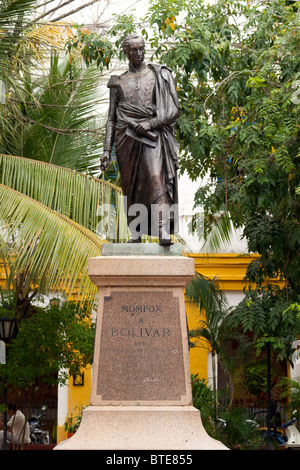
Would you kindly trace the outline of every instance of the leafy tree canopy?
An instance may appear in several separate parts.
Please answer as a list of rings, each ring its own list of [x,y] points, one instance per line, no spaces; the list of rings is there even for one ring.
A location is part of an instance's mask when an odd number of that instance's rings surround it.
[[[80,375],[81,369],[92,363],[94,346],[94,324],[91,318],[90,308],[84,308],[76,303],[62,301],[54,298],[49,305],[31,306],[31,315],[21,322],[16,336],[8,347],[8,360],[6,366],[0,367],[0,374],[3,379],[6,374],[8,383],[16,387],[25,389],[34,384],[37,379],[56,383],[59,370],[58,382],[64,383],[68,376],[65,370],[69,369],[69,375]],[[12,298],[8,296],[5,305],[1,307],[1,313],[5,308],[14,310],[15,306]]]
[[[299,174],[300,51],[299,2],[282,0],[250,1],[219,0],[214,2],[175,0],[152,1],[144,22],[134,22],[134,17],[121,15],[116,26],[112,27],[108,33],[109,38],[117,37],[116,47],[126,33],[136,30],[145,36],[153,54],[152,58],[170,67],[176,79],[182,112],[177,127],[177,136],[181,146],[180,158],[181,172],[186,171],[193,180],[202,177],[204,182],[196,194],[195,204],[205,208],[205,239],[218,227],[228,227],[230,221],[235,228],[243,228],[249,251],[259,253],[260,259],[248,268],[247,279],[261,287],[268,278],[278,278],[286,281],[286,290],[296,298],[300,285],[299,245],[300,241],[299,210],[300,179]]]
[[[256,329],[257,337],[265,337],[260,346],[269,338],[282,353],[297,332],[299,317],[297,308],[290,305],[298,301],[300,282],[299,250],[300,246],[300,202],[299,195],[300,185],[299,144],[300,140],[299,103],[300,28],[299,3],[282,0],[246,1],[219,0],[215,2],[185,1],[155,1],[151,3],[148,19],[154,31],[150,41],[159,60],[171,68],[176,77],[182,111],[177,130],[181,148],[181,169],[188,172],[190,178],[206,177],[207,183],[198,189],[195,201],[196,205],[205,207],[205,236],[230,219],[235,228],[242,228],[250,251],[260,255],[249,267],[246,278],[249,290],[248,297],[235,311],[234,324],[243,323],[245,332]]]
[[[295,328],[298,320],[298,309],[290,306],[297,302],[300,283],[299,250],[300,246],[299,205],[300,183],[299,167],[300,57],[299,2],[283,0],[240,0],[218,0],[214,2],[175,0],[151,0],[147,16],[141,23],[130,16],[121,15],[108,33],[109,40],[116,36],[114,47],[119,46],[123,36],[129,32],[138,31],[145,36],[153,54],[152,58],[170,67],[176,79],[182,112],[176,131],[181,147],[180,158],[181,168],[194,180],[200,177],[205,181],[196,194],[195,204],[205,209],[205,239],[217,229],[225,234],[231,223],[236,228],[242,228],[250,251],[260,255],[249,267],[246,277],[251,292],[235,312],[247,332],[252,318],[259,337],[267,332],[267,338],[275,338],[278,349],[285,350],[278,338],[286,337],[288,323],[294,318]],[[106,55],[102,52],[103,43],[94,37],[87,38],[80,33],[78,42],[71,40],[70,47],[79,48],[87,64],[97,60],[101,66],[117,54],[115,49],[108,47]],[[270,313],[281,317],[274,322],[266,320]],[[259,315],[252,315],[254,307],[260,311]],[[282,283],[268,283],[271,278]],[[90,46],[95,41],[94,52]],[[233,314],[233,323],[238,322]]]
[[[176,76],[182,111],[178,127],[178,136],[181,143],[181,170],[186,170],[192,179],[206,175],[210,177],[208,185],[199,189],[196,199],[196,204],[205,204],[208,230],[217,213],[228,212],[235,227],[246,226],[245,234],[250,242],[249,249],[261,253],[270,252],[270,244],[279,252],[279,240],[295,247],[299,241],[299,202],[297,196],[299,192],[299,103],[296,86],[299,78],[299,23],[298,4],[281,0],[236,2],[229,0],[220,0],[213,4],[197,1],[187,2],[179,1],[152,2],[149,15],[150,24],[156,27],[151,43],[155,48],[160,61],[172,68]],[[259,237],[258,233],[266,233],[266,238]],[[288,241],[288,232],[294,235]],[[284,257],[281,247],[280,260]],[[282,271],[286,274],[286,270],[282,264]],[[252,233],[256,226],[257,234]]]

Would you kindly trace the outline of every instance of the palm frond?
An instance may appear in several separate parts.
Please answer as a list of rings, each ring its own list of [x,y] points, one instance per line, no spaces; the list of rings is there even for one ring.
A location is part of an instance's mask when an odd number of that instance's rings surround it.
[[[32,21],[38,0],[0,0],[0,37],[2,40],[0,44],[0,61],[3,57],[3,51],[15,58],[19,57],[24,59],[32,54],[37,61],[41,62],[43,55],[43,51],[49,51],[51,47],[57,49],[62,49],[70,38],[74,36],[72,32],[72,24],[65,22],[58,22],[50,24],[40,25],[33,23]]]
[[[116,185],[70,169],[35,160],[9,155],[0,154],[0,183],[26,195],[79,224],[93,232],[98,233],[102,238],[113,239],[113,232],[118,231],[118,239],[123,240],[128,240],[128,230],[121,189]]]
[[[0,254],[4,260],[8,275],[8,283],[13,284],[15,277],[21,273],[25,274],[28,289],[33,288],[38,284],[40,292],[49,292],[51,289],[64,292],[69,295],[73,292],[77,292],[77,299],[93,301],[94,296],[96,291],[88,276],[87,267],[88,259],[100,255],[103,242],[98,236],[71,220],[40,203],[16,191],[1,184],[0,189],[0,221],[1,227]]]
[[[186,299],[193,304],[199,306],[199,313],[204,310],[209,311],[215,308],[220,308],[225,309],[227,306],[227,300],[225,295],[219,286],[215,279],[211,279],[205,276],[200,273],[196,272],[194,277],[192,281],[186,286],[185,295],[186,293]]]
[[[209,253],[214,253],[219,251],[222,247],[230,242],[233,235],[235,231],[232,224],[229,212],[223,212],[225,213],[215,215],[214,220],[209,229],[208,233],[205,237],[202,246],[200,250]]]
[[[204,326],[195,329],[189,330],[189,336],[191,347],[202,347],[211,350],[211,334],[209,330],[209,329]]]
[[[23,50],[29,53],[33,51],[34,59],[42,65],[45,60],[48,62],[49,51],[53,48],[56,50],[63,50],[67,41],[74,36],[71,23],[53,23],[49,24],[41,25],[32,24],[26,31],[19,44],[19,50]]]
[[[0,152],[40,160],[81,171],[90,171],[96,161],[99,166],[99,160],[103,150],[104,129],[103,118],[99,112],[100,106],[104,99],[103,94],[99,86],[99,72],[93,68],[86,68],[69,56],[61,58],[59,54],[52,52],[48,70],[41,70],[29,66],[22,68],[22,75],[17,80],[12,74],[6,81],[7,86],[6,103],[1,109],[0,134]]]
[[[23,36],[25,31],[24,22],[28,22],[28,21],[32,15],[34,7],[37,3],[37,0],[1,0],[0,5],[0,79],[4,80],[3,70],[7,72],[7,60],[12,58],[15,54],[20,40]]]
[[[0,5],[0,27],[4,27],[11,23],[14,24],[21,16],[26,18],[31,16],[31,15],[34,10],[34,8],[38,2],[38,0],[1,0]]]

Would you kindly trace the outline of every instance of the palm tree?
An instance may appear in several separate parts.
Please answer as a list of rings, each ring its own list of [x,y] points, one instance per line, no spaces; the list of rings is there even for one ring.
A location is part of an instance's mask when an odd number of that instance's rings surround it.
[[[103,181],[87,175],[43,162],[7,155],[0,155],[0,193],[1,237],[0,242],[1,254],[5,262],[7,279],[11,283],[22,273],[26,272],[26,291],[36,282],[42,291],[49,289],[60,289],[72,292],[79,278],[78,296],[85,300],[90,297],[92,287],[86,272],[82,267],[87,265],[87,260],[91,257],[100,255],[104,238],[97,235],[99,207],[101,207],[101,200],[106,199],[106,205],[115,209],[115,217],[122,211],[122,196],[119,188],[108,181],[103,188]]]
[[[0,243],[1,256],[4,261],[9,286],[14,288],[16,297],[27,301],[32,298],[30,292],[46,291],[52,288],[70,292],[76,287],[79,299],[94,299],[95,291],[88,278],[85,266],[89,257],[101,254],[101,246],[107,239],[127,240],[128,232],[121,190],[114,184],[94,176],[94,167],[102,150],[103,126],[98,111],[103,99],[99,85],[100,71],[92,66],[86,68],[74,51],[63,57],[59,53],[73,33],[68,25],[54,24],[40,26],[31,21],[33,9],[37,4],[37,0],[3,0],[0,5],[0,25],[3,29],[4,41],[0,43],[1,70],[0,77],[6,84],[6,100],[0,107],[0,221],[2,232]],[[197,274],[186,290],[188,298],[207,306],[208,298],[221,295],[215,284]]]
[[[2,153],[23,156],[74,169],[78,171],[87,172],[101,153],[103,136],[103,126],[98,108],[104,102],[97,84],[99,80],[99,72],[93,68],[86,69],[78,62],[78,58],[70,55],[62,58],[57,52],[51,51],[49,66],[45,74],[39,75],[36,70],[24,72],[23,84],[25,88],[17,93],[13,93],[6,96],[6,106],[2,108],[1,135]]]
[[[72,33],[68,25],[39,26],[29,21],[37,1],[31,0],[5,0],[0,3],[0,24],[2,39],[0,43],[0,79],[5,85],[6,97],[0,104],[0,208],[0,253],[6,273],[7,286],[14,291],[15,300],[24,306],[21,316],[26,314],[26,308],[37,292],[47,292],[51,289],[63,291],[68,295],[75,290],[82,302],[93,302],[96,291],[87,274],[87,259],[100,254],[108,227],[114,225],[123,226],[122,193],[116,185],[92,176],[93,168],[102,150],[102,133],[98,107],[102,101],[99,79],[101,73],[93,67],[86,68],[74,54],[58,54]],[[123,234],[119,231],[117,236],[127,237],[127,225]],[[106,210],[105,218],[101,212],[102,208]]]

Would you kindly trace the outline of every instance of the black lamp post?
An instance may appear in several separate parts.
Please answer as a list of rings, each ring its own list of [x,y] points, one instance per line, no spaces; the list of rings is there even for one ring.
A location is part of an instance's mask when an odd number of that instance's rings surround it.
[[[268,416],[267,428],[268,432],[267,433],[267,442],[266,449],[268,450],[272,450],[271,435],[271,345],[269,341],[267,344],[267,418]],[[275,423],[274,425],[274,433],[275,431]]]
[[[5,346],[7,345],[16,334],[16,329],[17,325],[16,322],[16,318],[0,318],[0,340],[4,342]],[[3,433],[3,439],[2,450],[8,450],[7,439],[7,386],[5,382],[4,387],[4,406],[5,408],[3,416],[3,422],[4,426]]]

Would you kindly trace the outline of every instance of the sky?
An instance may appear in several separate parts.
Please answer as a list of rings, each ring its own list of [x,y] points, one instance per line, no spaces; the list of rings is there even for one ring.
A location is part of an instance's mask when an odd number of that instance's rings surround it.
[[[101,18],[101,22],[110,19],[113,14],[120,14],[127,13],[134,8],[136,9],[135,16],[142,17],[147,12],[148,4],[149,4],[148,0],[100,0],[87,7],[71,14],[71,15],[63,19],[66,21],[72,21],[76,23],[89,25],[95,23],[96,19]],[[46,19],[54,20],[62,14],[68,12],[72,12],[84,4],[89,5],[92,0],[53,0],[45,7],[41,7],[39,10],[39,14],[43,13],[44,8],[47,8],[47,12],[60,5],[66,5],[54,12],[53,12],[42,19],[43,22]],[[40,2],[42,6],[45,3],[44,0]]]

